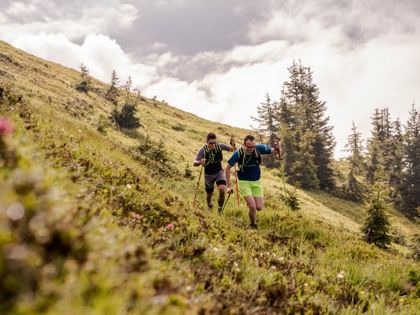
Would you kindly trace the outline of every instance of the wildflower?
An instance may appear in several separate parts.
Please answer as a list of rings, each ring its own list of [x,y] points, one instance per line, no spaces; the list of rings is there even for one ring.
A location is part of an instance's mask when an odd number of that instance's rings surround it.
[[[6,135],[11,133],[15,130],[14,129],[12,125],[8,120],[4,119],[0,119],[0,136],[2,135]]]
[[[174,224],[171,223],[167,225],[166,228],[166,229],[171,231],[172,230],[174,229]]]
[[[337,275],[336,277],[339,279],[344,279],[345,275],[345,272],[344,271],[340,271]]]
[[[6,213],[7,211],[7,216],[12,220],[16,221],[20,219],[24,216],[25,212],[25,210],[22,204],[18,203],[13,203],[7,208]]]

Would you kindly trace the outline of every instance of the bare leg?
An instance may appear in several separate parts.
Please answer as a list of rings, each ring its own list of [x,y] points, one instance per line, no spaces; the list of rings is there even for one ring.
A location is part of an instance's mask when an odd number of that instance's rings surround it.
[[[253,196],[245,196],[244,198],[247,203],[249,210],[249,217],[251,225],[255,225],[256,223],[256,204]]]
[[[225,196],[226,186],[224,185],[219,185],[218,187],[219,193],[218,204],[219,208],[223,208],[223,207],[225,200]]]
[[[206,197],[207,204],[209,207],[210,208],[211,208],[210,205],[212,206],[212,197],[213,193],[212,192],[208,192],[207,195],[207,199]]]
[[[258,211],[262,210],[264,202],[264,201],[263,197],[254,197],[255,202],[256,206],[256,208]]]

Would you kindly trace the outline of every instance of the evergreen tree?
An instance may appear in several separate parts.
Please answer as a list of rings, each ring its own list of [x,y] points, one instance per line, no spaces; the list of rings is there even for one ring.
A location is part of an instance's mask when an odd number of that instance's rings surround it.
[[[125,103],[128,104],[130,104],[130,97],[132,85],[132,81],[131,76],[129,76],[125,85],[124,84],[124,88],[126,92],[126,99]]]
[[[373,243],[377,246],[382,248],[386,248],[391,242],[391,238],[389,230],[390,225],[388,217],[385,212],[385,205],[378,191],[375,197],[373,197],[367,209],[367,216],[364,224],[362,228],[362,233],[363,231],[365,241],[369,243]]]
[[[313,149],[311,144],[312,136],[308,131],[302,137],[299,143],[298,150],[301,154],[294,164],[294,173],[290,175],[291,183],[292,183],[304,189],[315,189],[319,188],[319,181],[317,178],[317,170],[316,166],[314,162],[314,156]]]
[[[91,80],[89,76],[89,71],[87,67],[82,63],[80,66],[81,76],[81,80],[76,86],[76,90],[86,93],[91,89]]]
[[[282,155],[282,165],[284,174],[290,177],[294,174],[295,163],[299,158],[298,145],[299,139],[297,129],[297,123],[293,112],[290,105],[286,102],[285,97],[285,91],[283,90],[280,100],[278,108],[279,108],[279,131],[278,131],[280,138],[282,141],[283,154]],[[290,183],[295,183],[296,179],[292,178],[288,178]]]
[[[81,63],[80,67],[81,73],[81,77],[82,79],[86,79],[88,77],[89,73],[89,71],[87,67],[82,63]]]
[[[347,181],[346,189],[346,193],[350,199],[354,200],[359,201],[363,200],[364,187],[362,182],[359,178],[364,168],[364,163],[362,151],[363,151],[362,142],[362,138],[361,134],[357,129],[353,121],[350,137],[349,135],[348,139],[348,143],[346,145],[346,149],[351,155],[346,159],[349,163],[349,171]]]
[[[371,118],[373,127],[371,137],[368,141],[367,150],[366,179],[368,184],[372,185],[378,181],[384,181],[385,179],[383,167],[384,165],[382,144],[385,138],[384,133],[383,116],[379,109],[375,109],[374,115]]]
[[[390,167],[388,171],[388,181],[391,189],[390,198],[398,204],[401,204],[401,196],[400,192],[402,185],[403,172],[404,160],[403,152],[404,148],[404,140],[401,125],[398,119],[393,123],[393,133],[391,139],[391,148],[388,159]]]
[[[274,146],[274,144],[279,138],[277,134],[278,130],[277,112],[277,104],[271,100],[269,95],[267,92],[265,102],[259,103],[261,104],[257,108],[258,117],[250,117],[258,123],[258,127],[254,128],[261,134],[268,138],[268,143],[270,146]],[[268,167],[277,167],[277,163],[272,155],[263,156],[264,164]]]
[[[420,116],[413,104],[405,130],[404,138],[405,142],[404,148],[405,164],[403,180],[401,189],[402,205],[404,210],[409,216],[414,217],[418,216],[418,209],[420,206]]]
[[[114,109],[116,110],[118,105],[118,101],[119,91],[118,89],[119,79],[117,75],[115,70],[112,71],[111,83],[109,88],[106,94],[106,99],[112,103],[115,107]]]
[[[277,132],[278,130],[278,125],[276,111],[276,103],[271,100],[269,95],[267,92],[265,102],[261,102],[257,109],[258,117],[251,117],[251,119],[255,121],[260,125],[255,129],[264,135],[269,138],[269,144],[272,145],[274,144],[274,141],[278,140]]]
[[[117,75],[115,70],[113,70],[112,73],[110,86],[106,93],[106,99],[114,105],[114,107],[111,114],[111,117],[115,125],[115,126],[119,131],[120,127],[119,121],[121,120],[120,117],[121,113],[119,113],[118,108],[118,101],[119,91],[118,89],[119,79]]]
[[[138,128],[141,125],[139,120],[135,115],[137,111],[136,106],[132,104],[124,104],[120,112],[117,111],[114,115],[116,120],[119,127],[122,127],[130,129]]]
[[[291,182],[296,182],[302,187],[308,186],[325,190],[330,190],[334,188],[335,184],[333,177],[333,173],[332,164],[335,141],[332,135],[332,127],[327,125],[329,118],[325,117],[326,103],[319,100],[319,91],[317,86],[313,82],[312,73],[309,67],[305,67],[300,63],[293,62],[292,66],[288,69],[290,74],[289,80],[284,83],[281,98],[278,107],[279,123],[281,138],[283,143],[290,147],[284,147],[286,154],[291,150],[297,150],[295,154],[287,155],[285,161],[285,172]],[[310,160],[300,161],[303,157],[310,158]],[[313,183],[318,183],[317,187],[313,187]]]

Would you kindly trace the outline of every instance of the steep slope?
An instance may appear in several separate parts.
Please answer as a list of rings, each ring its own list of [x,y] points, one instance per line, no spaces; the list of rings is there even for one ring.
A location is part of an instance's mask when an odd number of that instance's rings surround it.
[[[142,127],[135,131],[117,130],[104,118],[111,114],[114,105],[105,100],[107,85],[93,79],[93,90],[86,94],[75,91],[75,86],[80,80],[80,74],[73,70],[39,59],[0,42],[0,60],[1,114],[14,123],[15,134],[2,136],[3,146],[0,192],[0,274],[3,280],[0,289],[1,311],[13,313],[88,314],[120,313],[147,314],[220,313],[245,314],[294,313],[374,314],[393,313],[416,314],[420,308],[420,265],[395,250],[382,251],[361,241],[358,232],[363,214],[360,206],[327,195],[297,191],[303,207],[301,211],[291,214],[279,200],[281,186],[275,170],[264,170],[264,183],[267,193],[266,209],[259,216],[259,231],[249,231],[244,203],[238,210],[232,200],[222,215],[191,205],[199,170],[193,169],[193,179],[184,172],[208,131],[215,131],[224,143],[233,135],[240,140],[248,131],[204,120],[155,100],[140,97],[137,108]],[[418,230],[417,226],[394,213],[392,218],[406,241]],[[170,159],[163,163],[156,160],[153,152],[143,151],[147,138],[156,149],[160,141],[165,147],[159,153]],[[200,188],[199,200],[205,199]]]

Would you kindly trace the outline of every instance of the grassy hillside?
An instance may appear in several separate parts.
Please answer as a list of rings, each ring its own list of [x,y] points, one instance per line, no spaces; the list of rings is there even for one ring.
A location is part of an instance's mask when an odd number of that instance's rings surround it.
[[[109,86],[93,79],[93,90],[86,94],[75,91],[81,75],[73,70],[39,59],[0,42],[1,117],[7,117],[16,131],[0,137],[0,313],[6,314],[297,314],[420,314],[420,264],[411,258],[412,237],[420,228],[390,209],[394,232],[399,237],[390,250],[384,251],[362,242],[359,231],[364,215],[363,205],[344,201],[322,193],[297,191],[303,209],[291,213],[280,200],[281,184],[276,170],[263,170],[266,206],[258,216],[258,230],[248,230],[247,210],[243,202],[238,209],[232,199],[222,215],[200,206],[191,206],[199,172],[198,168],[192,169],[192,178],[184,175],[208,131],[215,131],[223,142],[228,142],[231,134],[240,140],[248,131],[204,120],[155,100],[139,98],[138,113],[142,126],[136,130],[116,130],[107,119],[114,106],[103,98]],[[155,159],[152,151],[142,152],[139,147],[145,148],[146,138],[157,148],[160,142],[169,161],[163,163]],[[204,206],[204,195],[200,184],[199,200]]]

